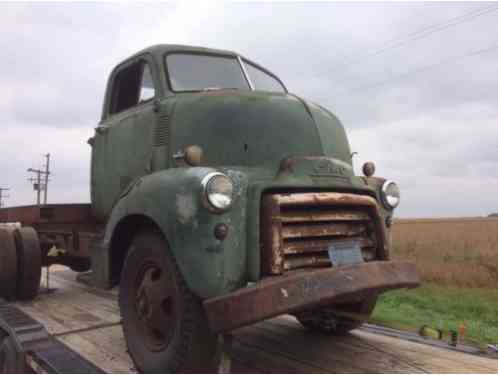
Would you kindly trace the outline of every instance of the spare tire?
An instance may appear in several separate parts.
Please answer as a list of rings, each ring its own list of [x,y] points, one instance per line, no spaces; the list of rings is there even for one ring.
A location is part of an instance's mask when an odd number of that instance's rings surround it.
[[[14,237],[16,245],[18,261],[17,284],[17,298],[21,300],[30,300],[37,296],[40,286],[42,262],[42,256],[37,233],[32,227],[22,227],[14,231]]]

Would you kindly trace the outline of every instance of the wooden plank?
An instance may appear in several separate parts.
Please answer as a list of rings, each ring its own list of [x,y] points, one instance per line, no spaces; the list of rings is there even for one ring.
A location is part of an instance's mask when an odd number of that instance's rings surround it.
[[[351,334],[346,336],[338,345],[342,343],[348,343],[354,348],[366,348],[372,350],[381,356],[392,355],[400,361],[404,361],[427,371],[436,372],[498,372],[498,360],[473,355],[408,341],[382,335],[379,335],[359,330],[354,330]],[[280,325],[289,329],[295,329],[298,324],[293,317],[287,316],[269,321],[272,325]],[[367,358],[362,354],[362,360]]]
[[[266,324],[259,323],[244,330],[239,339],[259,344],[261,350],[267,350],[271,352],[280,351],[291,357],[296,358],[306,363],[310,363],[323,368],[329,372],[354,373],[399,372],[422,372],[414,366],[409,365],[388,356],[381,356],[371,349],[358,348],[345,342],[343,338],[339,339],[324,335],[314,334],[303,329],[295,330],[284,329],[282,333],[277,329],[272,329],[267,321]]]
[[[21,303],[17,304],[20,309],[32,316],[46,325],[49,332],[53,334],[60,333],[77,329],[82,329],[103,324],[120,322],[121,318],[115,307],[110,308],[105,301],[101,298],[96,297],[89,293],[66,290],[60,290],[48,295],[40,296],[33,301]]]
[[[447,350],[427,345],[401,340],[395,338],[362,331],[356,331],[355,335],[363,340],[375,345],[378,351],[393,350],[400,358],[404,358],[411,361],[415,361],[422,367],[431,372],[443,372],[466,373],[472,372],[489,373],[498,373],[498,362],[497,360],[459,352]]]
[[[66,271],[58,271],[50,275],[50,286],[56,290],[50,293],[40,293],[33,301],[23,302],[18,302],[17,306],[22,310],[44,324],[51,334],[58,334],[74,330],[79,330],[92,327],[97,325],[119,323],[121,319],[116,300],[111,294],[105,295],[97,295],[92,293],[92,289],[82,284],[75,282],[71,282],[58,276],[62,272],[66,272],[74,277],[75,273]]]
[[[131,373],[135,372],[132,360],[127,353],[123,334],[121,326],[115,326],[113,327],[103,328],[79,333],[64,335],[57,338],[87,359],[107,372],[114,373]]]
[[[350,373],[369,373],[464,372],[498,373],[498,361],[380,335],[358,330],[342,337],[336,337],[313,333],[305,329],[291,316],[283,316],[234,331],[232,371],[236,373],[331,373],[335,372]],[[127,351],[120,323],[119,309],[117,305],[117,292],[100,291],[77,282],[74,273],[60,270],[51,274],[51,285],[58,290],[50,294],[41,294],[32,302],[16,303],[19,307],[43,324],[62,341],[104,370],[117,373],[127,373],[135,371]],[[100,326],[111,324],[115,326]]]
[[[273,373],[327,373],[326,370],[317,366],[309,365],[287,357],[278,353],[261,350],[260,347],[249,344],[245,341],[234,338],[232,353],[235,368],[237,362],[245,364],[252,367],[254,371],[258,372]],[[238,372],[233,367],[232,372]]]

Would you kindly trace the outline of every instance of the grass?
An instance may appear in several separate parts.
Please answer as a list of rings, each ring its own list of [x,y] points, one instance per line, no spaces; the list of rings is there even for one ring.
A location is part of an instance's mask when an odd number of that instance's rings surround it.
[[[488,290],[468,288],[440,286],[429,283],[416,289],[392,291],[381,295],[378,303],[371,318],[371,322],[396,328],[417,331],[424,325],[446,331],[453,330],[459,331],[461,325],[465,326],[464,340],[479,345],[486,343],[498,343],[498,290]]]
[[[393,327],[417,331],[423,325],[445,330],[458,330],[461,325],[465,325],[465,340],[480,343],[498,343],[498,220],[489,218],[463,218],[459,219],[427,219],[397,220],[393,226],[393,246],[392,257],[415,261],[424,284],[419,288],[411,290],[399,290],[386,293],[381,296],[372,317],[372,322]]]

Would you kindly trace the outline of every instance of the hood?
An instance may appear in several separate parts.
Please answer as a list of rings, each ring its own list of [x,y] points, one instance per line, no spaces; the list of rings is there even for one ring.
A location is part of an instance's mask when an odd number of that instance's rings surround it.
[[[211,166],[237,165],[250,167],[263,166],[278,169],[280,162],[286,157],[325,156],[338,159],[345,163],[351,164],[351,157],[348,143],[343,127],[333,115],[317,106],[311,105],[292,95],[246,91],[224,90],[202,93],[187,93],[176,95],[171,121],[171,131],[173,152],[181,150],[186,146],[196,144],[202,147],[204,151],[203,164]]]

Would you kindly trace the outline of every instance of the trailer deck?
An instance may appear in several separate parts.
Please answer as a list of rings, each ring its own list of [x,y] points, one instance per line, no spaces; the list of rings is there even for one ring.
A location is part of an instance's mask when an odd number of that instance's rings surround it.
[[[283,316],[234,331],[231,354],[232,360],[232,373],[331,373],[414,372],[418,373],[431,372],[467,372],[498,373],[498,360],[449,350],[377,334],[360,329],[340,338],[313,334],[304,329],[291,316]],[[50,273],[50,293],[43,288],[35,301],[14,303],[17,307],[45,326],[49,333],[104,371],[120,373],[134,373],[133,363],[127,353],[120,322],[120,316],[117,304],[117,290],[103,291],[88,286],[76,280],[76,274],[61,266],[52,266]],[[46,272],[42,284],[46,283]]]

